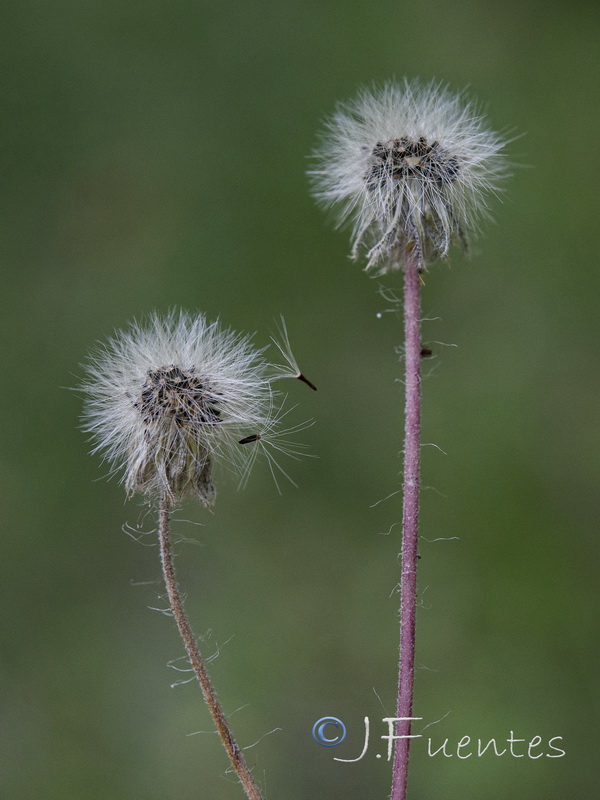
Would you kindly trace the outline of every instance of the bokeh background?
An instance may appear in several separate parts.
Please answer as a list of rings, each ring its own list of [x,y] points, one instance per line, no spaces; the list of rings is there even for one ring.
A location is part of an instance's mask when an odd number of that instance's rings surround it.
[[[284,462],[299,488],[283,482],[279,495],[265,463],[257,466],[245,491],[221,472],[214,515],[188,502],[177,515],[178,568],[192,622],[213,662],[212,675],[241,744],[260,742],[247,753],[268,798],[386,798],[392,771],[383,754],[381,718],[394,712],[401,503],[399,483],[402,419],[401,316],[383,292],[400,294],[398,275],[373,280],[348,261],[348,232],[335,232],[310,198],[304,173],[324,115],[363,84],[406,75],[466,87],[487,106],[491,126],[521,136],[509,146],[509,159],[519,165],[470,259],[454,252],[451,264],[432,267],[423,292],[426,340],[435,343],[424,384],[424,442],[439,446],[424,447],[416,706],[436,749],[447,737],[450,754],[462,737],[542,739],[541,758],[428,756],[425,740],[413,746],[411,798],[588,799],[597,795],[598,619],[598,261],[599,11],[595,2],[424,2],[417,6],[385,0],[179,2],[6,0],[1,16],[0,219],[2,264],[3,396],[1,472],[2,538],[1,795],[10,800],[180,800],[241,798],[195,685],[169,686],[183,676],[167,666],[183,652],[171,620],[155,609],[164,608],[152,516],[139,498],[125,503],[122,489],[89,450],[79,427],[81,365],[93,343],[153,309],[198,309],[266,343],[284,313],[297,357],[320,391],[289,384],[290,421],[315,420],[300,438],[318,458]],[[314,721],[329,714],[345,721],[348,740],[334,750],[318,746],[310,735]],[[359,756],[365,715],[371,721],[372,745],[362,761],[348,765],[332,760]],[[548,759],[548,740],[557,735],[567,756]]]

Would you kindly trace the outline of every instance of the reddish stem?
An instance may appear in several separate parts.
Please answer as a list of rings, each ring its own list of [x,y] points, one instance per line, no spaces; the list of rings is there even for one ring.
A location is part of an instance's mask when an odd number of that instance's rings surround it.
[[[405,430],[403,496],[403,522],[401,568],[400,647],[397,716],[405,720],[396,723],[396,736],[409,737],[411,732],[411,722],[407,718],[412,717],[413,701],[416,604],[416,587],[420,470],[420,415],[421,387],[420,364],[420,278],[419,263],[414,253],[408,252],[405,257],[404,272],[405,379]],[[406,800],[410,738],[396,739],[391,800]]]
[[[167,499],[163,497],[159,511],[159,534],[161,558],[165,583],[172,612],[192,666],[218,732],[232,765],[249,800],[262,800],[262,796],[240,748],[234,738],[208,673],[183,606],[175,575],[171,550],[170,531],[170,507]]]

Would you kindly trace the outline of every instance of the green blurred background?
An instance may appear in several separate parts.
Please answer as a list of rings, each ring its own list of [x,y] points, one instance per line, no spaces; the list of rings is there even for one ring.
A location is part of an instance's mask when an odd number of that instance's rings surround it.
[[[316,420],[301,438],[319,458],[284,464],[298,484],[277,491],[263,462],[243,492],[223,473],[213,516],[188,502],[177,516],[178,568],[190,615],[207,655],[221,649],[211,673],[243,746],[264,737],[247,755],[269,798],[386,798],[392,769],[381,754],[382,716],[393,715],[396,675],[400,496],[372,506],[398,489],[401,464],[401,318],[378,293],[379,286],[399,292],[398,275],[373,280],[348,261],[348,232],[334,232],[310,198],[304,173],[322,118],[361,84],[404,76],[441,79],[485,102],[492,127],[524,135],[508,148],[518,167],[471,257],[432,267],[424,287],[425,339],[436,343],[424,387],[424,441],[423,464],[422,535],[460,539],[421,544],[416,711],[423,719],[435,747],[462,737],[544,739],[561,736],[565,758],[429,757],[424,742],[415,743],[411,775],[412,799],[510,798],[588,800],[597,794],[598,540],[594,523],[598,483],[598,203],[593,193],[598,170],[599,13],[597,3],[519,2],[295,2],[9,1],[2,4],[0,163],[4,404],[0,487],[4,512],[2,569],[1,796],[10,800],[149,800],[241,797],[215,735],[209,718],[194,684],[169,688],[181,676],[166,666],[182,652],[172,621],[151,608],[164,608],[152,516],[139,499],[128,502],[78,431],[80,366],[93,343],[147,311],[182,306],[255,334],[264,344],[284,313],[296,355],[319,391],[288,385],[293,421]],[[312,723],[326,714],[342,718],[349,737],[338,749],[321,748],[311,738]],[[366,715],[374,735],[368,754],[357,764],[332,761],[359,755]]]

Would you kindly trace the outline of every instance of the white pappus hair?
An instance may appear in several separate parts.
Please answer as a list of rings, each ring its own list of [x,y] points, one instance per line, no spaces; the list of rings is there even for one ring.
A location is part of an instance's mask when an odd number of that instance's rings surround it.
[[[195,494],[204,505],[211,506],[215,497],[212,475],[214,459],[223,459],[243,471],[256,456],[254,448],[243,447],[245,443],[258,441],[276,427],[279,416],[278,402],[279,394],[272,389],[270,381],[285,374],[283,368],[273,368],[264,357],[264,350],[255,348],[248,337],[220,327],[218,322],[208,323],[204,316],[173,312],[164,318],[152,313],[147,324],[133,323],[128,330],[119,332],[95,353],[86,367],[88,377],[81,389],[85,392],[84,430],[91,434],[94,444],[93,452],[100,451],[116,471],[122,471],[126,492],[166,498],[172,504],[188,494]]]
[[[485,193],[496,190],[507,172],[501,151],[505,143],[502,137],[486,128],[484,119],[473,103],[436,82],[426,84],[405,80],[401,84],[387,83],[380,89],[361,91],[352,101],[340,105],[327,123],[321,146],[315,153],[315,168],[309,172],[316,197],[323,205],[337,209],[339,225],[351,218],[353,225],[351,258],[356,259],[360,250],[366,247],[367,269],[377,267],[382,273],[402,264],[401,252],[412,248],[422,268],[429,261],[446,257],[451,244],[458,242],[466,246],[468,235],[475,230],[478,218],[487,213]]]

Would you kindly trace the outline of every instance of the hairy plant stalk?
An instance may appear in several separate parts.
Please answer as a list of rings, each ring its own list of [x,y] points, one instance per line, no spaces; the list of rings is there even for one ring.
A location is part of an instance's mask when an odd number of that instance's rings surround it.
[[[167,498],[162,496],[159,511],[159,535],[162,567],[171,609],[190,661],[222,742],[227,752],[228,756],[249,800],[262,800],[262,796],[249,768],[242,752],[234,738],[201,655],[184,609],[175,576],[170,539],[170,504]]]
[[[420,432],[421,378],[420,371],[421,349],[420,324],[420,274],[417,254],[412,250],[406,250],[404,266],[405,385],[405,423],[401,578],[400,637],[397,717],[405,720],[397,723],[396,735],[406,737],[410,736],[413,703],[416,603],[416,590],[420,469]],[[406,800],[410,738],[396,739],[391,800]]]

